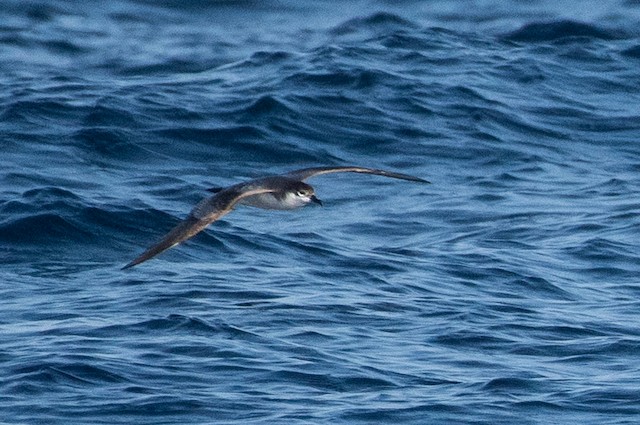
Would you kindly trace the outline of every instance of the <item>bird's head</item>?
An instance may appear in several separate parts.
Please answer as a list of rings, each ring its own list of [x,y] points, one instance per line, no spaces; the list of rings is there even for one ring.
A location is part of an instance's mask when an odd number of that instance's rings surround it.
[[[289,192],[293,202],[294,202],[300,206],[303,206],[311,202],[322,205],[322,202],[315,196],[315,192],[313,187],[303,182],[296,182],[296,184],[291,187]]]

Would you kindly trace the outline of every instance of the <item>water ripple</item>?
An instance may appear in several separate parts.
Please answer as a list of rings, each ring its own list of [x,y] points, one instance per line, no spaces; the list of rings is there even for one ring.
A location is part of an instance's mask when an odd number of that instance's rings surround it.
[[[4,146],[0,158],[0,250],[3,308],[0,314],[3,420],[18,423],[337,423],[394,421],[404,423],[631,423],[637,418],[639,270],[638,133],[637,8],[621,3],[615,16],[601,8],[569,8],[564,2],[505,5],[496,1],[475,9],[453,2],[346,2],[339,7],[327,3],[196,2],[115,0],[102,8],[75,1],[5,1],[0,9],[0,60],[7,65],[0,79],[0,126]],[[185,243],[130,271],[119,268],[184,218],[210,187],[309,166],[349,164],[400,170],[432,181],[430,186],[372,176],[336,174],[309,179],[325,206],[294,211],[267,211],[240,207]]]

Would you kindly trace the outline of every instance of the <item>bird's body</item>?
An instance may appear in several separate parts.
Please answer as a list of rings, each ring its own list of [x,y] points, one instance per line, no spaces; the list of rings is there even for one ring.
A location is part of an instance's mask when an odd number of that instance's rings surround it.
[[[224,188],[213,188],[208,190],[216,194],[199,202],[192,210],[186,219],[181,222],[156,244],[149,248],[138,257],[122,268],[125,269],[135,266],[192,237],[212,223],[228,213],[238,204],[243,204],[265,209],[288,210],[299,208],[312,202],[322,204],[315,195],[314,188],[303,181],[317,175],[339,172],[352,172],[378,175],[417,182],[429,183],[427,181],[413,176],[381,170],[359,167],[318,167],[298,170],[285,174],[260,178],[237,184]]]
[[[280,189],[278,191],[261,193],[242,198],[238,203],[263,209],[282,210],[289,210],[301,207],[309,202],[302,197],[298,196],[295,187],[301,182],[286,176],[281,176],[277,175],[253,180],[249,183],[258,187],[275,187]],[[217,193],[221,192],[225,188],[208,189]],[[311,202],[318,202],[317,198]],[[313,190],[311,187],[311,192],[313,195]]]

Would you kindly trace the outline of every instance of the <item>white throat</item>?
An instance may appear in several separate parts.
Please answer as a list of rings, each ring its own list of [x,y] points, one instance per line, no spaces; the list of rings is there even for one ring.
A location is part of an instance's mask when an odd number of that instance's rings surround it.
[[[281,200],[284,207],[283,209],[293,209],[301,207],[308,204],[312,200],[307,196],[300,196],[293,192],[286,192],[286,194]]]

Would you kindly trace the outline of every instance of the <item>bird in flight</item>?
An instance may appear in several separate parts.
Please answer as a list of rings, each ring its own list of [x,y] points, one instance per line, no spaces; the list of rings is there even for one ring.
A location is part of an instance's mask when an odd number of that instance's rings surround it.
[[[352,166],[342,167],[323,167],[307,168],[290,172],[285,174],[260,178],[222,188],[214,188],[208,189],[213,195],[200,201],[191,211],[189,215],[159,241],[122,268],[127,269],[146,261],[192,237],[220,218],[232,211],[237,204],[244,204],[264,209],[287,210],[298,208],[311,203],[323,204],[315,195],[314,188],[305,182],[308,178],[324,174],[343,172],[364,173],[423,183],[430,182],[410,175],[375,169]]]

